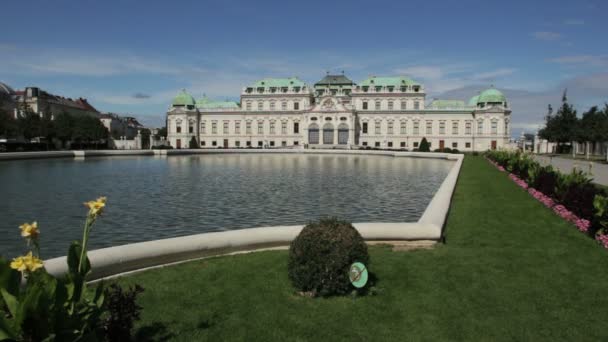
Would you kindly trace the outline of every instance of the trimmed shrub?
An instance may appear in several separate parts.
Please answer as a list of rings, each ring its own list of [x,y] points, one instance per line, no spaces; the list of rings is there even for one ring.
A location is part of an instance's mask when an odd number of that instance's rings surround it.
[[[124,290],[117,284],[112,284],[105,290],[106,304],[109,314],[104,321],[104,328],[108,341],[112,342],[117,341],[132,341],[131,331],[136,320],[137,322],[140,318],[141,307],[136,303],[137,295],[145,290],[139,285]]]
[[[189,148],[191,149],[195,149],[199,147],[199,146],[197,142],[195,137],[193,136],[189,142]]]
[[[548,167],[543,167],[539,168],[535,176],[534,181],[532,184],[534,188],[546,195],[546,196],[553,197],[555,196],[555,190],[557,182],[558,175],[554,172],[550,166]]]
[[[591,183],[578,184],[574,183],[569,186],[565,193],[562,203],[579,217],[590,220],[594,217],[594,200],[596,195],[601,194],[601,191],[596,186]]]
[[[355,289],[350,282],[348,274],[350,265],[355,262],[361,262],[368,266],[369,258],[367,246],[358,231],[348,222],[333,218],[323,218],[317,222],[313,222],[306,225],[290,246],[288,266],[289,277],[295,287],[300,291],[316,296],[344,295]]]
[[[421,152],[430,152],[430,145],[425,137],[423,137],[420,143],[418,150]]]

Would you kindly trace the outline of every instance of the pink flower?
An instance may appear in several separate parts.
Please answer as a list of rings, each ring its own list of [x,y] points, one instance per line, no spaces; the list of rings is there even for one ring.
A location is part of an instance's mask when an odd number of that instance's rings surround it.
[[[596,240],[605,248],[608,249],[608,234],[597,234],[596,236]]]

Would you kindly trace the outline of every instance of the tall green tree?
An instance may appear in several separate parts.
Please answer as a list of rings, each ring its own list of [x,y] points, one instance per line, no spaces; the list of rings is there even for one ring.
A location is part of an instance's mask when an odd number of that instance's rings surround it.
[[[17,124],[19,133],[27,140],[31,140],[33,138],[41,136],[41,121],[40,115],[29,110],[26,110],[17,120]]]
[[[577,116],[577,112],[567,100],[567,92],[565,89],[562,99],[562,104],[555,115],[548,115],[546,121],[546,127],[538,133],[541,137],[549,141],[558,143],[558,154],[564,151],[564,143],[577,141],[580,135],[580,131],[579,120]]]
[[[55,118],[54,124],[55,132],[56,137],[62,142],[62,148],[66,142],[72,140],[72,133],[74,129],[74,119],[69,113],[63,112],[58,114]]]
[[[0,96],[0,137],[4,137],[8,138],[15,137],[17,133],[17,126],[16,121],[10,111],[5,108],[6,104],[6,100]]]

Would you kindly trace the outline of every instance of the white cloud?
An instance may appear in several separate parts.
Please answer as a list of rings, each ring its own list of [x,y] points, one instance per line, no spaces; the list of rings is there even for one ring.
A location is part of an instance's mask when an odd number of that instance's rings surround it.
[[[503,68],[492,71],[484,72],[478,74],[474,74],[472,78],[475,80],[484,81],[490,81],[495,79],[498,77],[502,77],[506,76],[511,75],[517,71],[517,69],[513,68]]]
[[[565,56],[549,59],[550,62],[561,64],[580,66],[580,65],[589,66],[600,66],[598,67],[608,66],[608,55],[573,55],[569,56]]]
[[[555,41],[560,39],[561,38],[561,34],[555,32],[545,31],[538,31],[531,34],[534,38],[538,40],[549,41]]]

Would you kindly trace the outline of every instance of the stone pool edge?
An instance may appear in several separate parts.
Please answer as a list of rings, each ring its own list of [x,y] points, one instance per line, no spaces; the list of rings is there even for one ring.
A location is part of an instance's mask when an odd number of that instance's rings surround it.
[[[136,243],[88,251],[93,270],[87,279],[92,281],[101,279],[208,257],[244,252],[256,251],[288,246],[301,230],[303,225],[296,226],[277,226],[252,228],[206,233]],[[228,150],[158,150],[166,153],[161,155],[172,155],[217,153],[306,153],[380,155],[399,157],[415,157],[453,160],[455,162],[421,217],[417,222],[408,222],[386,223],[382,222],[352,223],[366,241],[431,240],[440,241],[453,194],[464,157],[462,154],[352,150]],[[49,273],[58,276],[67,273],[67,261],[65,256],[46,260],[45,267]],[[124,155],[127,153],[115,154],[105,154],[101,155]],[[101,151],[105,152],[123,152],[121,151]]]

